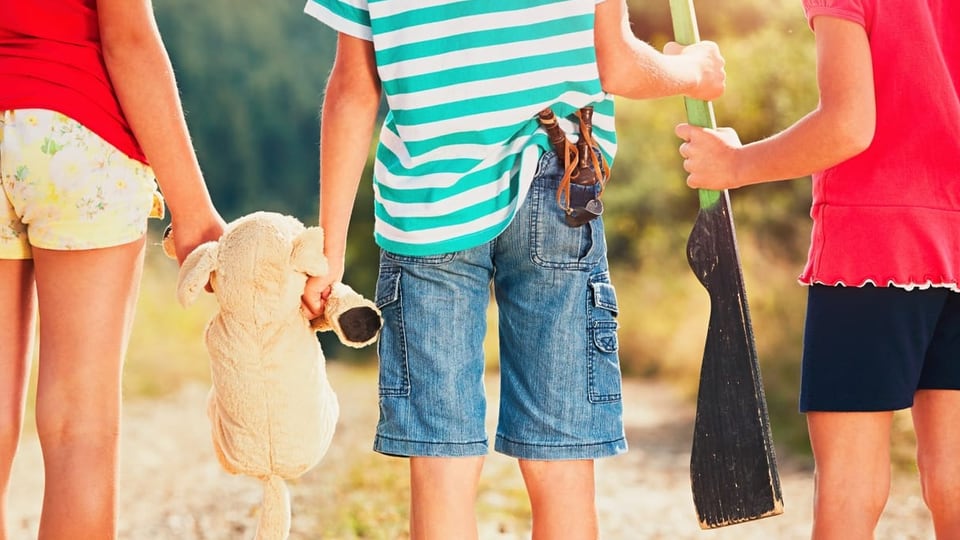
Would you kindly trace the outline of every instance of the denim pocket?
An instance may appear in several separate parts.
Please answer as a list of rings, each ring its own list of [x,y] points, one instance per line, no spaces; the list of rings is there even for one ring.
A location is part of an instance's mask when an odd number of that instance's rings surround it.
[[[593,403],[617,402],[621,400],[621,375],[618,352],[619,348],[617,335],[618,325],[616,318],[618,307],[614,288],[610,282],[606,272],[592,278],[589,284],[591,301],[588,320],[588,336],[590,340],[588,363],[589,381],[588,400]]]
[[[377,282],[375,302],[382,314],[384,323],[378,345],[380,363],[379,376],[379,393],[380,397],[391,396],[407,396],[410,392],[409,367],[407,361],[407,354],[404,333],[401,286],[401,267],[381,264],[380,274]]]
[[[382,260],[384,263],[393,262],[404,264],[425,265],[430,265],[443,264],[452,261],[456,255],[456,252],[442,254],[438,255],[426,256],[401,255],[382,250]]]
[[[557,191],[562,174],[562,167],[554,153],[547,153],[542,157],[526,203],[529,207],[529,229],[532,260],[537,264],[547,268],[577,270],[588,270],[593,268],[604,258],[606,249],[602,217],[594,219],[578,227],[571,227],[565,222],[566,214],[557,201]],[[598,187],[571,186],[571,189],[599,191]]]

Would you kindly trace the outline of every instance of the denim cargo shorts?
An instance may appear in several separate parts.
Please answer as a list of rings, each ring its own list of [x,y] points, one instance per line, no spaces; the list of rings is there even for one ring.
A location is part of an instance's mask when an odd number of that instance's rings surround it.
[[[621,382],[617,333],[617,301],[608,270],[602,217],[576,228],[568,227],[555,198],[563,167],[553,152],[542,155],[528,197],[507,229],[493,241],[465,251],[435,256],[415,257],[382,252],[376,298],[386,320],[379,344],[380,365],[379,386],[380,416],[373,450],[384,454],[400,456],[473,456],[487,454],[484,340],[492,280],[499,315],[500,387],[495,450],[514,457],[535,460],[593,459],[624,453],[627,448],[622,419]]]

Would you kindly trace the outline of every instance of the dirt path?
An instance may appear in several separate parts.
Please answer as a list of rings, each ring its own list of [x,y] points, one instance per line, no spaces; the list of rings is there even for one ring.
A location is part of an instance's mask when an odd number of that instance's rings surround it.
[[[158,401],[126,403],[124,416],[120,538],[127,540],[155,540],[252,539],[261,491],[256,480],[224,474],[213,457],[204,410],[206,387],[192,384],[173,396]],[[781,462],[781,476],[786,512],[781,516],[711,531],[701,531],[697,525],[689,485],[689,449],[693,411],[662,385],[628,380],[624,388],[630,453],[598,462],[597,471],[602,537],[608,540],[772,540],[809,539],[811,472]],[[291,540],[369,538],[392,540],[403,538],[404,522],[362,478],[341,478],[336,475],[359,475],[355,463],[362,459],[378,465],[388,460],[370,452],[371,433],[376,420],[376,381],[371,372],[332,363],[329,370],[343,410],[334,444],[324,461],[292,486],[294,518]],[[529,539],[521,481],[513,461],[493,453],[486,463],[480,505],[482,539]],[[40,448],[34,436],[27,435],[14,467],[7,522],[13,540],[35,540],[42,492]],[[877,534],[878,540],[921,540],[934,538],[914,477],[895,477],[894,490]],[[350,504],[368,506],[360,510],[379,517],[377,529],[359,529],[354,535],[322,533],[319,514],[310,507],[348,504],[343,489],[352,485],[369,491],[352,493]],[[385,485],[403,466],[399,459],[384,472],[376,471]],[[401,508],[405,502],[393,500],[392,505]]]

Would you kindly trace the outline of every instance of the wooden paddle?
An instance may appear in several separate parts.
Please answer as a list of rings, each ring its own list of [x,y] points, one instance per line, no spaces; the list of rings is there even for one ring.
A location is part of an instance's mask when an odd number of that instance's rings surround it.
[[[783,510],[782,496],[757,353],[749,314],[729,200],[728,191],[698,190],[700,209],[687,246],[688,263],[709,294],[711,305],[710,317],[701,369],[691,460],[691,478],[693,497],[701,528],[714,528],[780,514]],[[676,41],[684,46],[700,40],[692,0],[669,0]],[[689,124],[703,127],[716,128],[714,113],[711,103],[684,97]]]

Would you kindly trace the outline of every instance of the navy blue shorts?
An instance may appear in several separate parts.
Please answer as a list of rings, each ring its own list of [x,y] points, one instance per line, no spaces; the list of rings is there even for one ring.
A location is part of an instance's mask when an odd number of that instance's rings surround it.
[[[809,288],[803,347],[800,401],[800,411],[887,411],[912,407],[915,391],[923,389],[960,389],[960,294],[944,288],[915,289],[910,291],[894,287],[851,287],[814,285]]]

